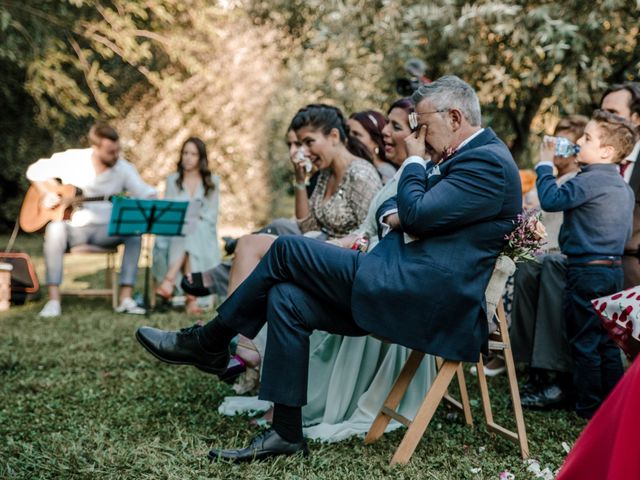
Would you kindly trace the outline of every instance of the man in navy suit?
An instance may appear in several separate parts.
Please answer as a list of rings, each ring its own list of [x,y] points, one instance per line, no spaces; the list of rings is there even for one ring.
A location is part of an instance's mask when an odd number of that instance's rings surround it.
[[[302,433],[301,408],[306,402],[309,337],[314,329],[354,336],[372,333],[403,345],[454,360],[476,361],[488,337],[484,295],[496,259],[521,207],[521,191],[518,170],[507,148],[490,129],[481,128],[480,104],[472,88],[456,76],[447,76],[419,88],[413,96],[420,128],[406,140],[410,156],[401,176],[397,196],[379,210],[384,236],[377,248],[367,255],[299,236],[280,236],[253,272],[219,308],[217,317],[206,325],[170,333],[144,326],[135,333],[139,341],[151,354],[168,363],[193,365],[204,371],[219,374],[227,368],[229,342],[238,332],[251,338],[267,323],[268,339],[263,365],[260,398],[274,402],[273,428],[257,436],[246,449],[212,450],[209,456],[238,462],[308,451]],[[425,142],[444,156],[440,164],[425,163]],[[305,130],[296,133],[305,144]]]

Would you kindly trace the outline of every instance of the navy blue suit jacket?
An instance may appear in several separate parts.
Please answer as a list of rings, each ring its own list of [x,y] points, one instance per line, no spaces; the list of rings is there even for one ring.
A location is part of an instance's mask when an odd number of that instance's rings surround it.
[[[484,294],[497,257],[504,245],[504,238],[514,227],[514,221],[523,208],[519,172],[508,149],[491,129],[486,129],[435,169],[431,166],[426,169],[417,163],[406,165],[399,182],[397,195],[380,207],[379,214],[397,206],[403,231],[419,239],[405,244],[403,232],[395,230],[386,235],[372,252],[362,256],[353,287],[352,310],[356,323],[369,332],[402,345],[449,359],[476,362],[487,339],[488,333]]]

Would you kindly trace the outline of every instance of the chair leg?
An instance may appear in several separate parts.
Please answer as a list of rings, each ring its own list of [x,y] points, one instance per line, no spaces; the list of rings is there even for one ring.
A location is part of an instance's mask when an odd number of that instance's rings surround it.
[[[156,301],[157,301],[155,292],[157,287],[157,283],[154,276],[150,275],[149,283],[149,287],[148,288],[150,293],[149,298],[149,305],[152,310],[155,309],[156,305]]]
[[[473,420],[471,412],[471,408],[464,373],[463,365],[461,363],[456,372],[460,395],[460,401],[456,400],[449,394],[448,390],[445,392],[444,399],[451,405],[463,413],[465,419],[465,423],[470,426],[473,426]],[[441,368],[444,361],[441,357],[436,357],[436,363],[438,370]]]
[[[424,399],[415,417],[404,436],[391,461],[391,465],[408,463],[418,444],[429,424],[448,387],[460,364],[458,361],[445,361],[437,376]]]
[[[493,417],[487,381],[484,371],[484,365],[481,354],[479,360],[476,365],[478,381],[479,387],[481,394],[482,405],[486,423],[489,424],[493,424]]]
[[[508,377],[509,385],[514,413],[516,422],[516,429],[521,456],[523,459],[527,459],[529,456],[528,442],[522,406],[520,401],[519,388],[517,382],[515,363],[512,355],[511,348],[504,350],[503,354],[504,356],[506,369]]]
[[[425,354],[414,350],[410,354],[392,388],[382,406],[395,410],[402,399],[422,360]],[[375,442],[383,435],[385,430],[391,419],[391,417],[384,413],[381,409],[369,430],[364,440],[364,444],[370,444]]]
[[[109,254],[110,262],[110,287],[112,291],[112,308],[115,309],[118,307],[118,293],[119,289],[117,280],[116,263],[116,254]]]
[[[529,456],[528,441],[517,380],[515,363],[513,359],[505,313],[502,301],[498,306],[497,312],[500,325],[500,334],[502,342],[505,346],[503,353],[510,391],[516,424],[516,428],[517,438],[520,449],[521,457],[526,460]]]
[[[105,280],[105,288],[112,288],[111,275],[112,263],[112,254],[108,253],[107,252],[106,259]]]
[[[456,372],[458,383],[462,408],[466,425],[473,426],[473,420],[471,412],[471,407],[470,403],[465,379],[464,374],[463,364],[460,363]]]

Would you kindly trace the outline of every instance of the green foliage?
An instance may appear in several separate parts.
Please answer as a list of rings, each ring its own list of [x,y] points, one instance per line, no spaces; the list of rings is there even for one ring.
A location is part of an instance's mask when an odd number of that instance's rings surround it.
[[[212,2],[205,0],[27,0],[20,2],[0,0],[0,61],[4,67],[0,102],[27,108],[14,117],[3,118],[1,134],[12,144],[33,145],[38,152],[77,146],[95,118],[111,119],[121,130],[127,156],[142,168],[144,176],[154,184],[173,169],[179,145],[191,133],[205,138],[211,151],[213,169],[222,176],[223,221],[236,223],[259,222],[269,217],[270,191],[288,182],[291,172],[281,138],[294,111],[308,102],[323,101],[340,106],[348,113],[362,109],[384,110],[396,97],[395,80],[405,75],[403,64],[413,56],[426,61],[430,78],[454,72],[478,88],[486,121],[508,142],[519,164],[528,165],[540,134],[551,131],[561,114],[590,112],[608,83],[638,78],[640,65],[639,25],[634,20],[640,10],[636,0],[559,1],[437,0],[428,3],[411,0],[338,1],[306,0],[244,0]],[[0,160],[16,168],[5,180],[22,188],[25,184],[18,172],[38,157],[2,146]],[[7,223],[12,204],[0,211],[0,224]]]
[[[394,80],[402,74],[402,65],[409,58],[416,57],[426,61],[430,79],[452,73],[460,76],[477,88],[486,119],[511,146],[515,157],[523,165],[529,162],[527,151],[531,143],[530,135],[552,130],[560,114],[589,112],[598,101],[600,93],[607,84],[638,78],[640,65],[639,27],[633,19],[640,11],[640,6],[634,0],[608,0],[587,4],[583,2],[478,1],[440,0],[426,3],[406,0],[392,0],[384,2],[364,2],[357,0],[338,2],[275,0],[250,2],[256,15],[265,22],[286,30],[298,40],[298,50],[291,55],[288,65],[291,74],[302,71],[304,90],[319,97],[328,94],[350,111],[354,108],[379,108],[395,97],[392,91]],[[321,80],[305,72],[322,71]]]
[[[5,80],[0,81],[0,103],[3,107],[0,117],[0,133],[4,141],[0,144],[0,200],[0,228],[3,222],[6,230],[12,228],[20,205],[22,193],[27,189],[28,183],[24,175],[25,168],[32,158],[46,153],[51,147],[52,141],[49,132],[42,128],[35,127],[32,122],[35,103],[22,87],[25,79],[23,71],[13,63],[0,59],[0,70],[6,74]]]
[[[29,94],[35,104],[26,116],[32,123],[26,130],[46,129],[54,139],[54,149],[80,146],[90,124],[97,118],[109,120],[119,129],[124,140],[125,156],[137,164],[146,180],[155,184],[174,169],[181,144],[188,136],[197,135],[207,142],[213,170],[222,177],[222,218],[224,223],[265,220],[269,212],[268,171],[263,152],[269,143],[260,119],[276,85],[281,62],[278,47],[282,46],[273,31],[255,27],[241,11],[222,7],[203,0],[150,0],[143,3],[132,0],[101,2],[86,1],[46,2],[34,6],[0,2],[0,18],[5,18],[7,47],[0,54],[23,72],[20,89]],[[9,179],[24,185],[23,174],[27,165],[38,158],[34,155],[17,158],[12,151],[4,151],[2,158],[18,167]],[[7,133],[15,137],[26,133],[16,132],[7,120]],[[7,225],[16,211],[13,206],[5,221]],[[7,98],[18,92],[5,91]],[[34,35],[23,34],[33,27]]]

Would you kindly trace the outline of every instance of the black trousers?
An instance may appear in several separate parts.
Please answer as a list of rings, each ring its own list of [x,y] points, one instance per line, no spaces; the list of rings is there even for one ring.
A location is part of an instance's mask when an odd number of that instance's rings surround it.
[[[259,398],[290,406],[302,406],[306,404],[307,387],[308,383],[309,337],[314,330],[322,330],[336,334],[350,336],[362,336],[368,333],[355,324],[351,311],[351,292],[361,253],[300,236],[282,236],[277,238],[269,250],[252,273],[218,309],[219,320],[232,329],[250,338],[254,338],[266,322],[268,333]]]
[[[510,334],[513,354],[516,361],[526,363],[535,368],[568,373],[573,372],[573,361],[566,331],[565,315],[563,307],[567,260],[563,254],[545,254],[530,262],[519,263],[514,280],[514,295],[511,319]]]
[[[623,283],[623,272],[620,266],[585,265],[587,266],[569,266],[567,273],[567,280],[565,302],[565,313],[567,324],[567,330],[574,360],[574,385],[576,389],[576,412],[580,415],[588,418],[592,416],[608,394],[614,387],[623,374],[620,350],[603,328],[599,318],[590,301],[596,298],[614,293],[622,289]]]

